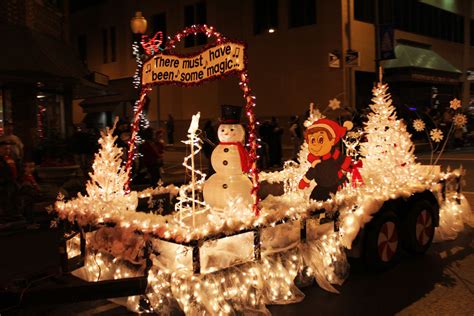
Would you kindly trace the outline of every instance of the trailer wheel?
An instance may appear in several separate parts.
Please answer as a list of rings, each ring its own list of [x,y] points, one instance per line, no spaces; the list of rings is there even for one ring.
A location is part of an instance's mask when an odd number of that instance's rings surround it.
[[[367,264],[373,268],[382,269],[389,267],[395,262],[398,257],[399,249],[399,221],[396,215],[391,211],[384,211],[377,216],[369,223],[368,223],[365,242],[365,259]]]
[[[434,210],[431,204],[423,200],[419,200],[412,206],[403,222],[403,245],[405,249],[411,253],[417,254],[421,254],[427,251],[431,244],[434,236],[435,227],[434,226]]]

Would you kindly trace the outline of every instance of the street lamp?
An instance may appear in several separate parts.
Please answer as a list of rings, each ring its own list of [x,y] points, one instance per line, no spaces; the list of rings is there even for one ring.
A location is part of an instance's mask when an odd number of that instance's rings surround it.
[[[142,35],[146,33],[147,27],[147,20],[143,16],[141,11],[136,11],[135,16],[131,18],[130,23],[131,30],[133,34],[133,39],[132,52],[135,57],[137,63],[137,67],[134,76],[133,82],[136,89],[140,90],[141,86],[141,79],[140,81],[141,74],[141,70],[143,61],[143,57],[144,50],[141,44]]]
[[[141,72],[142,61],[142,57],[144,51],[142,45],[141,46],[142,35],[146,33],[147,27],[147,20],[143,16],[141,11],[136,11],[134,16],[130,19],[130,25],[133,35],[133,54],[135,55],[137,63],[137,72]],[[137,89],[141,87],[135,82],[136,78],[134,80],[135,86]],[[140,74],[139,73],[135,73],[135,77]]]
[[[137,11],[136,13],[135,11],[135,16],[131,18],[130,23],[130,28],[131,26],[132,33],[138,36],[139,35],[145,34],[145,33],[147,29],[147,21],[143,16],[141,11]]]

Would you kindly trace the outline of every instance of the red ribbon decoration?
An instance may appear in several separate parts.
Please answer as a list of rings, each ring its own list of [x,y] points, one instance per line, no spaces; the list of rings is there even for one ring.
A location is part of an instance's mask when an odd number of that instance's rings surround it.
[[[147,87],[142,87],[140,94],[140,97],[138,101],[137,108],[134,114],[134,118],[131,127],[131,137],[128,143],[129,146],[128,151],[128,155],[126,164],[125,169],[126,169],[127,179],[124,189],[127,194],[130,192],[130,186],[133,157],[135,153],[136,142],[136,138],[138,134],[140,126],[139,127],[140,114],[143,110],[145,103],[145,99],[148,92],[152,89]]]
[[[242,144],[243,143],[237,142],[221,142],[218,144],[223,145],[233,145],[237,146],[240,158],[241,166],[242,171],[245,173],[249,172],[251,165],[250,167],[249,159],[249,155],[248,153]]]
[[[352,164],[352,185],[355,189],[358,185],[363,185],[364,183],[364,182],[360,173],[358,169],[363,167],[362,159]]]
[[[146,54],[151,56],[159,52],[159,47],[163,42],[163,33],[160,31],[155,34],[151,39],[146,35],[142,35],[142,37],[141,44],[144,49],[146,53]],[[159,36],[159,39],[156,38]]]

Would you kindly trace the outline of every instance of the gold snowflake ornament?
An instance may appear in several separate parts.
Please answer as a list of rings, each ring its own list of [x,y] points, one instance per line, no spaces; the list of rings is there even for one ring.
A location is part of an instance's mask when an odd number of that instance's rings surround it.
[[[328,107],[332,109],[333,110],[335,110],[340,108],[340,104],[341,102],[336,98],[335,98],[331,100],[330,99]]]
[[[441,142],[443,139],[443,132],[441,130],[437,129],[432,129],[430,133],[431,139],[435,142]]]
[[[461,114],[459,113],[455,115],[454,114],[453,121],[454,125],[458,128],[462,128],[466,126],[467,122],[467,118],[465,114]]]
[[[420,132],[424,130],[426,126],[423,120],[419,119],[417,119],[413,121],[413,126],[416,131]]]
[[[461,101],[456,98],[454,98],[454,99],[450,101],[450,108],[453,108],[451,109],[456,110],[461,107]]]

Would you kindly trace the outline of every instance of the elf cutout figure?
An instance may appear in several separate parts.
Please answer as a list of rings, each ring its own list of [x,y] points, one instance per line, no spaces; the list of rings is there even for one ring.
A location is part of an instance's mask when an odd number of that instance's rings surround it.
[[[310,199],[322,201],[329,199],[332,192],[334,195],[346,180],[345,172],[351,172],[352,159],[342,154],[336,146],[345,133],[352,128],[352,122],[346,121],[341,127],[337,122],[323,118],[317,120],[311,125],[307,129],[305,133],[305,139],[308,145],[309,151],[307,160],[311,163],[311,166],[299,183],[299,188],[304,189],[309,187],[312,180],[316,181],[316,186],[311,193]]]

